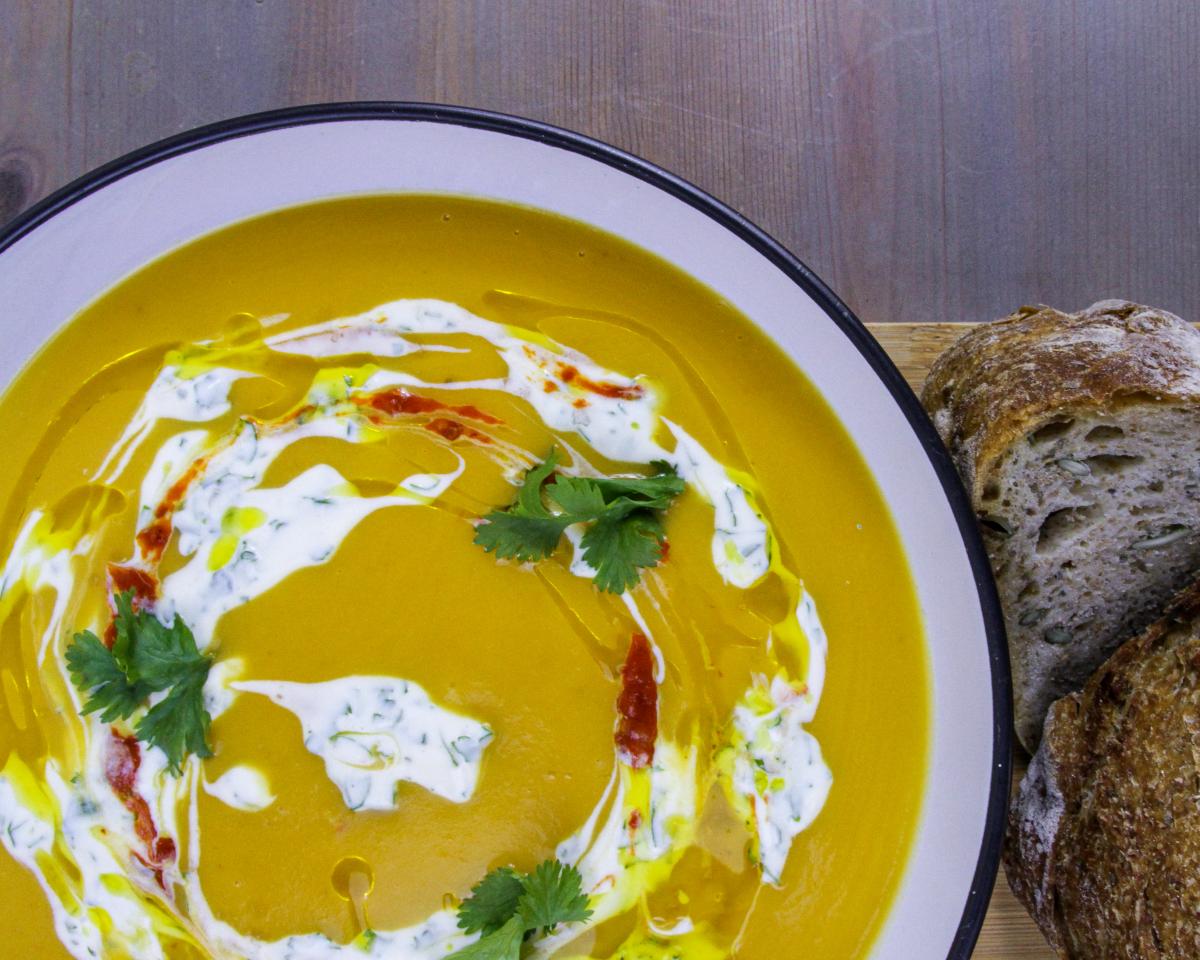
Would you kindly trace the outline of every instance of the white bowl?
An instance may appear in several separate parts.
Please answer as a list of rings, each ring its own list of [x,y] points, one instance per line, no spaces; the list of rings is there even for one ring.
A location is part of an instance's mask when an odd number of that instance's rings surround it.
[[[538,123],[466,109],[414,104],[342,104],[299,108],[226,121],[156,143],[96,170],[31,209],[0,232],[0,288],[4,293],[4,349],[0,361],[0,390],[63,322],[130,272],[193,238],[255,215],[319,199],[371,193],[436,192],[491,198],[549,210],[617,234],[675,264],[716,291],[768,333],[824,394],[865,457],[893,514],[910,563],[928,639],[932,679],[932,755],[916,839],[898,894],[872,951],[876,960],[969,956],[978,935],[997,870],[1009,780],[1010,684],[1002,618],[972,512],[942,444],[909,388],[861,323],[810,270],[747,220],[679,178],[608,145]]]

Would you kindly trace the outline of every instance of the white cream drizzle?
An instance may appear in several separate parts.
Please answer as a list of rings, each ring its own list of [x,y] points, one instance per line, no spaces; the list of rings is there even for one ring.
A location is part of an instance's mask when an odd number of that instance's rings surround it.
[[[212,367],[190,376],[183,375],[179,366],[169,362],[159,371],[130,423],[93,475],[93,480],[102,478],[109,483],[122,474],[141,442],[147,438],[156,424],[164,420],[187,422],[204,422],[217,419],[231,411],[228,396],[233,383],[252,375],[243,371],[220,367]]]
[[[259,812],[268,808],[275,802],[276,797],[265,774],[255,767],[245,764],[232,766],[214,781],[203,780],[202,786],[205,792],[234,809],[249,812]]]
[[[47,761],[41,775],[43,786],[31,782],[32,774],[9,761],[0,775],[0,836],[7,852],[35,873],[52,907],[57,935],[70,954],[82,960],[105,956],[127,956],[157,960],[165,957],[158,934],[164,926],[163,918],[151,914],[130,877],[131,866],[123,849],[104,842],[116,819],[88,793],[64,779],[53,761]],[[80,880],[70,884],[61,876],[52,884],[38,861],[65,851]],[[108,934],[103,933],[90,914],[99,909],[107,918]],[[37,809],[18,793],[38,789]]]
[[[665,459],[714,511],[712,562],[727,584],[748,589],[772,568],[773,538],[747,487],[677,424],[660,417],[654,385],[601,368],[584,355],[530,332],[493,323],[440,300],[405,300],[383,305],[363,314],[276,334],[264,341],[269,350],[320,358],[363,353],[392,358],[419,351],[464,352],[457,346],[410,342],[409,334],[470,335],[488,342],[508,369],[504,378],[431,384],[401,372],[376,369],[360,383],[346,379],[344,390],[317,382],[309,396],[320,407],[312,418],[261,434],[249,420],[224,448],[205,429],[176,432],[158,451],[141,485],[139,510],[144,518],[193,460],[207,450],[211,458],[172,517],[185,565],[165,579],[159,617],[182,616],[205,649],[222,614],[261,595],[296,570],[325,562],[359,521],[380,508],[428,504],[443,495],[462,472],[414,475],[384,497],[363,498],[331,466],[317,465],[278,489],[261,487],[266,469],[284,448],[304,437],[323,436],[363,443],[362,422],[345,399],[392,386],[500,391],[526,400],[549,429],[578,436],[608,459],[646,464]],[[490,729],[433,704],[417,685],[392,678],[341,677],[321,684],[236,680],[240,665],[217,663],[204,693],[214,716],[240,691],[265,694],[298,715],[308,745],[352,808],[390,809],[398,780],[409,780],[458,803],[472,796]],[[79,788],[66,783],[51,761],[41,776],[61,812],[57,818],[39,817],[0,774],[0,827],[6,848],[38,875],[53,905],[59,937],[76,958],[98,956],[101,940],[87,909],[101,909],[132,958],[161,958],[156,919],[137,892],[112,892],[130,877],[129,852],[140,848],[128,813],[104,782],[103,749],[107,729],[92,716],[83,720],[88,755]],[[177,812],[182,806],[189,822],[188,873],[167,865],[167,882],[184,884],[192,923],[215,956],[256,960],[314,960],[363,956],[393,960],[433,960],[475,940],[457,930],[453,910],[439,910],[418,924],[341,946],[313,933],[265,943],[240,933],[212,914],[199,883],[200,837],[198,789],[245,810],[263,809],[274,797],[252,767],[234,768],[213,783],[202,782],[198,760],[190,759],[181,778],[168,775],[161,751],[146,749],[137,780],[163,836],[180,836]],[[651,770],[634,772],[620,764],[588,821],[558,848],[559,857],[580,866],[598,923],[637,902],[650,869],[666,870],[690,843],[697,798],[696,755],[660,738]],[[801,726],[812,718],[823,680],[826,643],[812,600],[806,594],[796,615],[807,642],[807,694],[781,679],[769,686],[770,709],[749,693],[732,720],[741,744],[732,777],[737,793],[764,801],[756,823],[765,881],[776,883],[794,836],[810,822],[824,801],[830,782],[816,742]],[[159,421],[209,422],[230,412],[229,389],[247,372],[216,366],[196,370],[193,356],[164,365],[123,435],[94,476],[118,478]],[[53,547],[36,535],[39,512],[23,528],[0,578],[0,598],[19,581],[28,591],[54,590],[55,609],[41,643],[41,657],[67,630],[63,617],[91,538]],[[82,879],[83,904],[66,903],[53,893],[34,855],[57,841],[68,850]],[[648,818],[630,835],[630,804],[649,801]],[[428,741],[450,735],[464,745],[457,767],[449,750]],[[578,934],[565,929],[537,947],[542,956]],[[612,385],[623,397],[606,396],[580,387],[583,380]],[[573,573],[591,577],[574,537]],[[764,792],[752,772],[768,766],[774,783]],[[675,441],[669,451],[653,439],[661,423]],[[632,597],[625,596],[633,618],[649,637]],[[661,650],[655,645],[656,678],[666,674]],[[384,691],[391,691],[396,704],[375,710]],[[334,702],[350,709],[339,718],[327,709]],[[153,884],[134,876],[143,892],[154,895]],[[591,469],[574,453],[574,472]]]
[[[392,386],[495,390],[527,400],[547,427],[558,432],[575,433],[603,455],[614,460],[647,464],[657,460],[667,461],[715,510],[712,560],[725,581],[745,589],[762,578],[770,567],[770,533],[743,486],[684,429],[657,414],[660,401],[651,383],[603,369],[584,355],[533,333],[482,319],[454,304],[432,300],[404,300],[385,304],[358,315],[279,334],[266,341],[274,350],[319,355],[322,346],[333,355],[346,352],[345,342],[396,342],[393,355],[404,355],[411,346],[405,338],[415,334],[466,334],[487,340],[509,371],[504,378],[431,384],[403,372],[379,370],[350,391],[369,392]],[[607,396],[578,386],[583,379],[639,393],[631,398]],[[666,450],[653,439],[660,419],[677,441],[673,450]],[[583,408],[575,406],[576,400],[587,401]]]
[[[575,865],[583,879],[583,889],[592,896],[590,924],[598,924],[631,908],[643,894],[650,877],[662,881],[690,844],[694,834],[698,783],[696,746],[684,751],[663,737],[656,739],[654,760],[648,769],[635,770],[616,759],[613,775],[583,826],[557,846],[556,855],[561,861]],[[580,929],[565,928],[538,943],[534,956],[548,957],[580,935]],[[631,820],[635,810],[639,813],[636,824]]]
[[[64,619],[74,585],[76,563],[90,555],[95,539],[89,534],[82,535],[73,543],[64,543],[61,536],[48,535],[44,528],[49,525],[50,517],[41,509],[32,510],[22,528],[0,574],[0,617],[9,615],[12,599],[20,587],[30,594],[50,589],[54,595],[54,605],[49,622],[37,647],[38,667],[44,667],[51,646],[66,630]]]
[[[779,885],[794,837],[810,825],[824,804],[832,784],[832,776],[822,757],[818,741],[802,726],[812,719],[813,704],[810,698],[798,692],[781,678],[776,678],[766,692],[756,691],[734,709],[734,726],[736,730],[733,788],[746,798],[756,798],[751,810],[756,822],[760,864],[765,882]],[[765,695],[769,703],[760,703]]]
[[[245,681],[232,684],[237,690],[264,695],[296,716],[301,723],[305,748],[323,760],[328,777],[340,790],[346,806],[353,811],[394,809],[397,805],[396,790],[399,781],[413,782],[454,803],[465,803],[474,793],[484,752],[494,735],[488,726],[437,705],[419,684],[398,678],[373,676],[348,676],[321,683],[299,683],[280,681]]]
[[[331,466],[319,463],[279,488],[260,487],[265,471],[284,449],[301,439],[320,436],[356,440],[362,425],[350,417],[323,417],[261,434],[252,422],[242,421],[236,440],[213,457],[172,517],[180,553],[193,559],[163,581],[159,615],[165,618],[178,613],[191,627],[201,650],[209,645],[219,617],[235,607],[251,601],[300,568],[327,562],[348,533],[369,514],[386,507],[426,505],[443,494],[464,469],[461,457],[456,471],[442,475],[418,474],[405,479],[391,495],[364,498]],[[229,557],[214,557],[214,549],[224,541]]]
[[[138,520],[139,528],[153,519],[154,509],[164,499],[170,486],[204,449],[210,441],[211,435],[208,430],[188,430],[176,434],[159,448],[141,484],[139,497]]]

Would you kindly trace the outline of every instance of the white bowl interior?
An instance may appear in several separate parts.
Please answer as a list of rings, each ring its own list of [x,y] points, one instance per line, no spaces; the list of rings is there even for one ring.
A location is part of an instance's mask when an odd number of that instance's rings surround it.
[[[904,880],[872,955],[879,960],[945,956],[957,932],[984,836],[993,758],[993,690],[983,615],[966,548],[935,471],[905,416],[869,363],[821,307],[769,260],[705,213],[649,183],[579,153],[507,133],[421,120],[337,120],[269,130],[205,145],[135,171],[74,203],[25,235],[0,256],[0,289],[5,290],[5,349],[0,357],[0,388],[7,383],[53,331],[108,287],[149,261],[200,235],[254,215],[318,199],[379,192],[441,192],[492,198],[552,210],[621,236],[676,264],[723,296],[770,334],[823,393],[859,446],[895,518],[908,556],[927,633],[933,684],[931,760],[919,828]]]

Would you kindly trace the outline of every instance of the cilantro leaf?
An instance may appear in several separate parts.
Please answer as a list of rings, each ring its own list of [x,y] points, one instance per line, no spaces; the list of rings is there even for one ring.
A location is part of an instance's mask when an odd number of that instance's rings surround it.
[[[450,955],[446,960],[519,960],[521,947],[524,940],[525,928],[522,918],[518,915],[514,915],[508,921],[495,931],[483,937],[474,943]]]
[[[111,650],[91,631],[76,633],[66,652],[67,665],[73,681],[80,690],[90,694],[82,709],[84,715],[102,710],[100,719],[106,723],[129,717],[149,692],[130,683]]]
[[[518,912],[528,930],[551,931],[558,923],[581,922],[587,920],[593,912],[588,908],[588,898],[582,891],[582,877],[577,869],[556,859],[543,861],[524,881],[524,893],[518,904]]]
[[[499,929],[516,914],[518,902],[524,892],[524,886],[520,877],[512,867],[502,867],[491,871],[472,889],[471,896],[464,900],[458,911],[458,926],[469,933],[481,931],[485,936]]]
[[[639,568],[656,566],[661,557],[664,535],[661,522],[657,515],[645,511],[616,520],[603,518],[588,529],[581,539],[584,560],[596,570],[596,585],[602,590],[617,594],[636,585],[640,577]]]
[[[179,617],[175,617],[170,626],[165,626],[151,613],[139,613],[135,621],[137,641],[131,648],[128,668],[130,677],[156,691],[163,690],[179,682],[180,678],[186,676],[201,663],[209,661],[199,653],[191,630]]]
[[[568,525],[587,524],[582,540],[585,560],[597,571],[596,585],[599,589],[620,594],[638,583],[641,568],[655,566],[661,558],[664,535],[659,513],[666,510],[686,487],[670,465],[660,460],[653,464],[656,474],[646,477],[583,477],[551,476],[559,458],[553,448],[545,461],[527,473],[516,500],[508,509],[490,512],[476,530],[474,542],[499,558],[535,561],[547,559],[557,548]],[[553,514],[545,504],[547,499],[557,505],[559,512]]]
[[[528,517],[549,517],[550,513],[546,509],[541,498],[542,486],[552,475],[558,463],[558,453],[553,447],[544,462],[528,471],[521,490],[518,495],[517,507]]]
[[[213,756],[207,740],[212,717],[204,707],[203,688],[212,662],[206,659],[190,666],[187,673],[173,684],[167,696],[149,710],[136,726],[135,732],[138,739],[163,750],[167,757],[171,772],[177,775],[181,772],[184,758],[188,752],[204,759]]]
[[[547,559],[556,549],[568,522],[552,518],[543,519],[523,517],[515,513],[493,512],[484,517],[486,522],[477,527],[474,542],[488,552],[494,552],[499,559],[514,559],[524,562],[534,562]]]
[[[564,516],[569,516],[572,522],[579,522],[596,519],[605,514],[607,505],[597,480],[591,478],[562,476],[557,478],[553,485],[549,488],[548,493],[561,508]]]
[[[597,478],[592,481],[602,492],[606,502],[612,502],[621,497],[626,497],[637,502],[639,506],[654,509],[667,509],[675,497],[681,494],[686,486],[685,482],[671,470],[643,478]],[[658,469],[662,470],[663,466],[659,461]]]
[[[114,641],[111,651],[92,632],[77,633],[65,653],[73,683],[90,695],[83,708],[84,714],[100,711],[103,723],[128,718],[141,707],[152,693],[168,691],[138,722],[134,732],[140,740],[164,750],[172,772],[178,774],[187,753],[203,757],[212,756],[207,740],[212,718],[204,707],[203,690],[213,659],[199,652],[192,632],[179,616],[166,626],[151,612],[134,609],[132,590],[115,596]]]
[[[122,670],[128,671],[130,650],[132,646],[132,629],[137,620],[137,616],[133,608],[134,591],[126,591],[113,596],[116,613],[113,620],[114,636],[112,648],[113,657]]]
[[[553,448],[545,461],[527,472],[515,503],[504,511],[495,511],[484,517],[485,522],[476,529],[474,542],[488,552],[495,552],[498,558],[531,562],[546,559],[553,553],[569,521],[553,516],[542,502],[542,487],[559,461]]]
[[[509,866],[490,871],[461,905],[458,912],[458,926],[470,933],[480,929],[483,935],[477,942],[451,955],[447,960],[518,960],[526,934],[545,935],[560,923],[581,922],[592,916],[587,897],[582,891],[582,876],[574,866],[550,859],[539,865],[532,874],[520,874]]]

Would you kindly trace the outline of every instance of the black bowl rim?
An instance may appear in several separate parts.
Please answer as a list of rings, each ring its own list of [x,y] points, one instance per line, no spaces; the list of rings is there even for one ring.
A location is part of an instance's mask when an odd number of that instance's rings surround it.
[[[0,228],[0,253],[71,205],[115,181],[160,161],[226,140],[277,129],[326,122],[368,120],[440,122],[526,138],[588,157],[624,172],[671,195],[717,222],[770,261],[818,304],[866,360],[904,414],[931,463],[955,517],[975,581],[988,643],[993,705],[993,744],[992,773],[984,833],[973,879],[947,960],[969,960],[978,939],[999,867],[1009,793],[1012,716],[1010,667],[1004,623],[996,588],[972,508],[948,452],[910,387],[886,353],[857,317],[810,268],[755,224],[695,185],[635,155],[585,135],[534,120],[474,108],[421,102],[385,101],[355,101],[312,104],[245,115],[201,126],[144,146],[92,170],[37,203]]]

